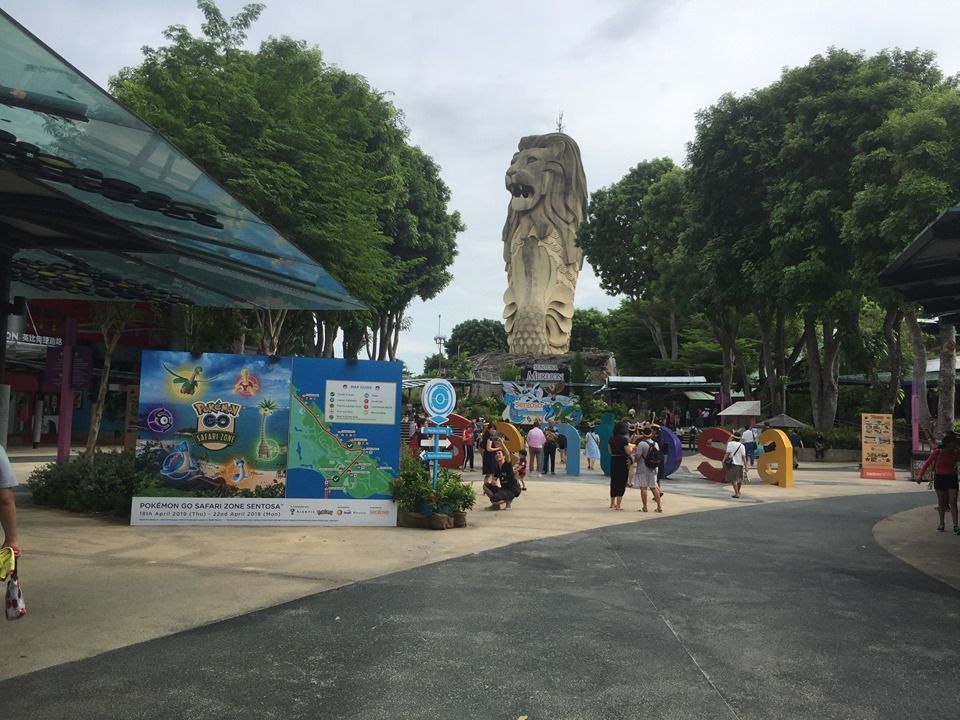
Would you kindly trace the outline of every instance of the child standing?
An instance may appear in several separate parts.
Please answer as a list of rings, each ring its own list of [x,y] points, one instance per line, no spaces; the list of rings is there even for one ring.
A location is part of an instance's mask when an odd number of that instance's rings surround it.
[[[519,450],[519,459],[515,469],[517,478],[519,482],[521,492],[526,490],[525,480],[527,460],[527,450]]]

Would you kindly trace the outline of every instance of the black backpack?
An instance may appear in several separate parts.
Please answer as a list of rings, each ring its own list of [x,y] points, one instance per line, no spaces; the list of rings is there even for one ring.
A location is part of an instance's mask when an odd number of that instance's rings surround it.
[[[646,467],[653,469],[657,468],[660,466],[662,459],[661,454],[656,444],[651,441],[646,454],[643,459]]]

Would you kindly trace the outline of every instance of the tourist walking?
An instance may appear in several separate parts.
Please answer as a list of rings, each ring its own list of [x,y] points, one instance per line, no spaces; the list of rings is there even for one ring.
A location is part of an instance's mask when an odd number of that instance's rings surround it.
[[[543,448],[543,474],[555,475],[556,450],[557,452],[559,434],[556,425],[556,419],[550,418],[547,426],[544,430],[545,442]]]
[[[595,470],[595,465],[600,459],[599,435],[596,433],[594,425],[590,425],[586,437],[586,445],[585,449],[587,461],[587,470]]]
[[[470,472],[474,470],[475,429],[475,424],[471,421],[464,430],[463,433],[464,457],[462,469],[467,470],[468,464]]]
[[[921,478],[932,465],[934,469],[934,487],[938,501],[937,509],[939,518],[938,531],[943,532],[945,528],[945,513],[949,509],[953,523],[953,532],[959,536],[957,499],[958,493],[958,483],[957,466],[960,461],[960,437],[952,431],[948,431],[944,437],[939,447],[935,448],[920,468],[918,478]]]
[[[745,470],[746,452],[739,433],[734,433],[727,445],[724,459],[724,463],[726,470],[725,483],[732,485],[734,493],[733,498],[741,498],[741,487]]]
[[[757,445],[756,438],[756,431],[753,429],[748,427],[741,433],[741,441],[746,449],[747,462],[750,467],[754,466],[756,458]]]
[[[526,443],[529,454],[529,471],[531,476],[535,472],[542,477],[542,466],[543,450],[546,440],[545,436],[540,427],[541,422],[540,418],[534,418],[533,427],[529,430],[526,436]]]
[[[11,547],[15,555],[20,555],[20,549],[17,543],[17,523],[15,499],[13,489],[18,484],[4,447],[0,445],[0,528],[3,532],[3,542],[0,547]]]
[[[628,474],[630,449],[627,422],[621,421],[614,427],[613,434],[608,443],[611,458],[610,467],[610,509],[618,511],[622,510],[622,500],[625,492]]]
[[[634,483],[635,487],[639,487],[641,492],[641,512],[648,512],[648,490],[652,492],[653,498],[656,504],[656,512],[662,512],[658,473],[659,469],[662,464],[662,456],[660,452],[659,445],[654,439],[652,433],[648,428],[641,433],[641,437],[634,452],[635,479]]]
[[[803,444],[802,439],[799,433],[796,429],[793,429],[789,432],[788,437],[793,447],[793,469],[798,469],[799,465],[799,450],[803,448]]]

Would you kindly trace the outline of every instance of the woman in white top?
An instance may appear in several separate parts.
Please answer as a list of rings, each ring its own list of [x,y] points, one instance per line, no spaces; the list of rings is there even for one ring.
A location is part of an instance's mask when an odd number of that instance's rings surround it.
[[[726,468],[726,474],[725,483],[732,484],[734,492],[733,497],[740,498],[741,486],[743,479],[746,451],[745,447],[740,440],[740,434],[734,433],[727,445],[724,460],[724,464]]]

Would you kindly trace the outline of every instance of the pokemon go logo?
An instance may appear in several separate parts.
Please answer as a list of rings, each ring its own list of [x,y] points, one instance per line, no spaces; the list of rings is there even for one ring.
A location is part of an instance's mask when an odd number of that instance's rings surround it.
[[[225,402],[219,399],[213,402],[195,402],[192,406],[197,415],[197,430],[195,436],[196,444],[211,450],[221,450],[234,444],[237,436],[235,430],[236,419],[242,408],[240,404]]]

